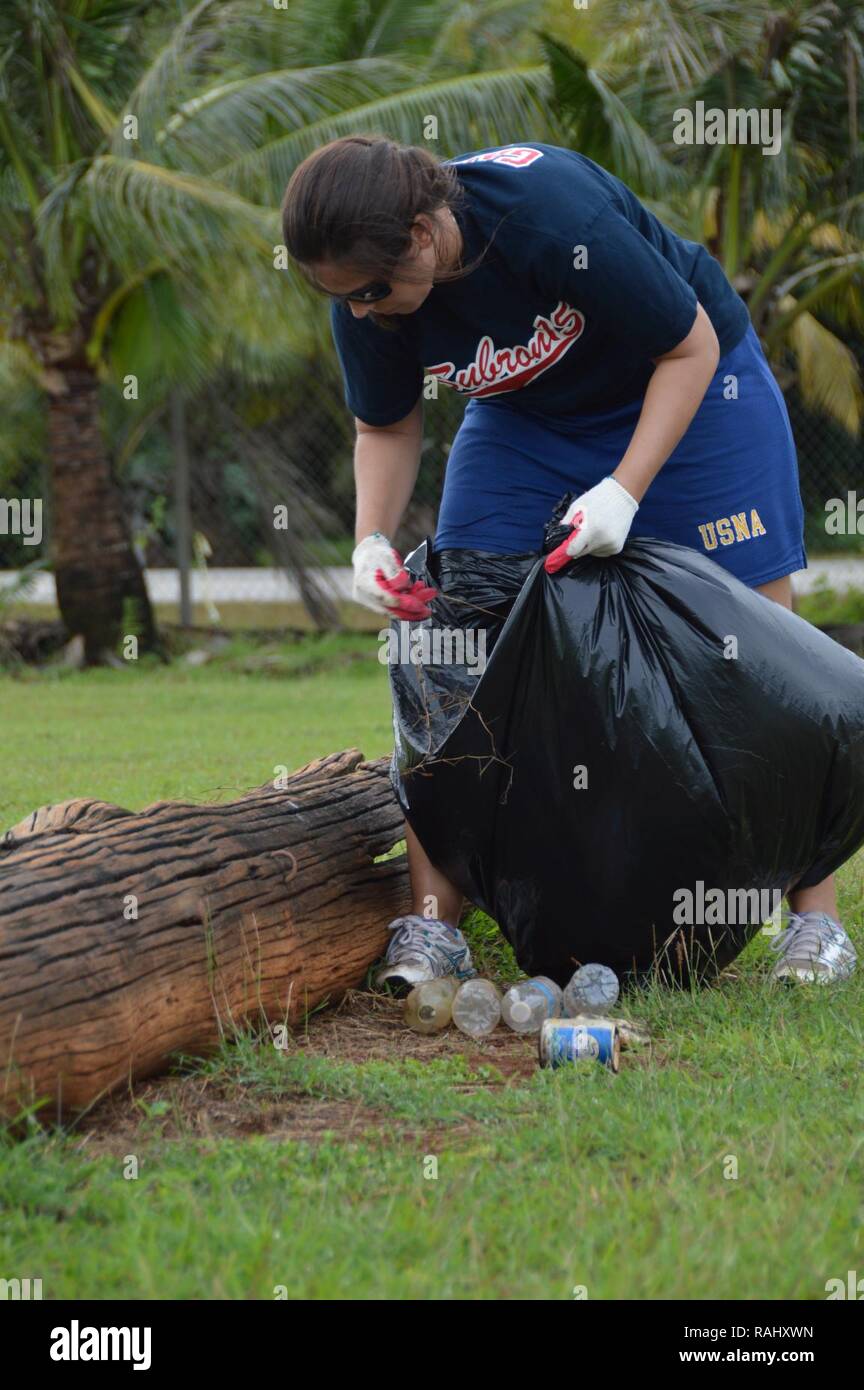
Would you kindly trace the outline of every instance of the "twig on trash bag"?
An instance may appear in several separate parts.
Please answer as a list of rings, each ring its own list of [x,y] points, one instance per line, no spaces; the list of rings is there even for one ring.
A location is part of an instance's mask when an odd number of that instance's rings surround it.
[[[425,757],[411,769],[411,774],[424,773],[431,776],[427,771],[437,763],[448,765],[455,765],[468,759],[485,765],[480,772],[481,777],[488,766],[496,762],[509,769],[510,776],[499,804],[506,804],[515,772],[512,763],[495,750],[494,736],[483,715],[469,699],[466,703],[466,709],[471,708],[489,736],[493,752],[486,754],[463,754],[452,757],[441,756],[435,757]]]
[[[462,606],[470,608],[474,612],[487,615],[495,619],[500,621],[502,616],[500,611],[485,608],[470,600],[461,598],[448,594],[444,594],[443,597],[448,605],[455,606]]]
[[[418,684],[423,704],[422,718],[416,721],[414,727],[423,729],[427,736],[427,741],[431,743],[433,700],[444,716],[453,716],[455,724],[469,708],[473,711],[489,738],[491,750],[488,754],[462,754],[454,757],[440,756],[425,756],[411,768],[411,775],[431,775],[430,769],[437,763],[453,765],[465,760],[475,761],[482,764],[480,777],[492,763],[499,763],[509,770],[510,775],[499,804],[506,804],[515,773],[512,763],[498,753],[495,744],[495,736],[485,717],[473,702],[473,696],[457,692],[438,692],[430,684],[427,677],[427,667],[419,662],[416,667]],[[497,619],[501,616],[499,612],[479,607],[470,601],[445,595],[448,602],[469,607],[475,612],[487,614]]]

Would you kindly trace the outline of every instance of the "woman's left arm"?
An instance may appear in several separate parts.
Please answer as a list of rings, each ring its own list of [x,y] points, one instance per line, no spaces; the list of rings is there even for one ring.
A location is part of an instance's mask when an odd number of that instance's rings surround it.
[[[682,438],[698,409],[719,362],[719,343],[713,326],[703,306],[698,303],[696,320],[688,336],[672,350],[655,360],[655,370],[648,385],[638,423],[626,452],[611,475],[637,502],[641,501],[654,478]]]
[[[652,482],[685,433],[704,396],[719,361],[719,345],[715,331],[704,308],[697,302],[696,318],[688,335],[673,349],[653,359],[656,368],[648,384],[636,429],[621,461],[610,475],[571,503],[561,522],[574,527],[567,538],[545,558],[545,569],[552,575],[582,554],[609,556],[622,551],[639,504]]]

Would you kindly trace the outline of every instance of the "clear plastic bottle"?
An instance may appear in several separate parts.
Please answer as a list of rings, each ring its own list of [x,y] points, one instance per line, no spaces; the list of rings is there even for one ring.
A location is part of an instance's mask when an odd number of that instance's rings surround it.
[[[537,1033],[545,1019],[558,1017],[561,1011],[562,991],[556,983],[547,977],[538,976],[514,985],[504,996],[501,1012],[503,1021],[517,1033]]]
[[[601,1017],[617,1003],[620,988],[618,978],[610,968],[600,964],[592,963],[580,967],[571,978],[563,993],[563,1016],[568,1018],[580,1014],[591,1014]]]
[[[409,1028],[420,1034],[433,1034],[446,1028],[452,1020],[452,1005],[460,983],[453,975],[421,982],[410,991],[404,1003],[404,1021]]]
[[[501,994],[491,981],[477,977],[463,983],[455,997],[452,1008],[453,1021],[461,1031],[474,1038],[480,1038],[490,1035],[501,1018]]]

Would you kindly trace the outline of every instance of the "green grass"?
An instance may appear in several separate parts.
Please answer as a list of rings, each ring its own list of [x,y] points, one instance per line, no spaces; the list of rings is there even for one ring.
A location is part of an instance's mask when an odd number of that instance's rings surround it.
[[[798,611],[800,615],[817,626],[840,624],[852,624],[864,622],[864,590],[857,588],[851,588],[841,593],[837,592],[826,583],[819,583],[810,593],[802,595],[798,603]]]
[[[526,1086],[494,1089],[457,1062],[348,1064],[280,1055],[248,1044],[229,1049],[210,1069],[268,1097],[328,1096],[383,1108],[393,1128],[347,1144],[335,1132],[313,1143],[253,1139],[146,1144],[138,1181],[123,1180],[121,1159],[86,1160],[65,1140],[32,1138],[7,1152],[3,1164],[0,1266],[43,1278],[46,1296],[270,1298],[281,1284],[292,1298],[571,1298],[574,1285],[586,1285],[589,1298],[819,1299],[827,1280],[862,1266],[862,1201],[861,988],[849,985],[826,997],[803,992],[767,994],[755,971],[742,980],[702,995],[652,1000],[647,1014],[667,1041],[662,1061],[625,1064],[617,1078],[591,1063],[560,1073],[537,1073]],[[448,1146],[446,1125],[470,1123],[470,1139]],[[437,1179],[423,1176],[428,1156],[438,1158]],[[433,1127],[442,1139],[425,1139],[423,1127]]]
[[[804,536],[805,545],[809,560],[826,556],[851,559],[861,556],[864,551],[864,537],[855,531],[834,535],[826,530],[827,511],[822,510],[805,515]],[[842,495],[845,500],[845,491]]]
[[[0,829],[10,826],[36,807],[76,796],[91,796],[136,810],[158,799],[229,799],[273,778],[277,764],[295,768],[327,752],[356,745],[371,759],[391,751],[392,731],[386,671],[376,659],[377,643],[374,635],[310,638],[274,650],[281,674],[320,663],[325,674],[283,679],[263,674],[270,648],[235,642],[208,665],[192,669],[179,662],[166,666],[153,662],[124,670],[103,669],[85,673],[55,670],[0,680],[5,755],[0,793]]]
[[[861,1069],[864,974],[829,991],[765,988],[769,948],[760,936],[736,963],[736,976],[700,993],[651,990],[630,1003],[657,1039],[652,1053],[625,1053],[617,1078],[592,1063],[516,1083],[462,1058],[354,1062],[307,1054],[296,1044],[283,1053],[244,1035],[206,1062],[184,1064],[189,1082],[285,1109],[339,1101],[375,1126],[346,1140],[337,1126],[315,1139],[166,1137],[163,1101],[140,1105],[141,1125],[128,1150],[141,1160],[138,1180],[125,1180],[123,1155],[91,1157],[80,1135],[37,1132],[0,1144],[0,1277],[42,1278],[45,1298],[272,1298],[278,1285],[292,1298],[379,1299],[569,1299],[584,1284],[590,1298],[823,1299],[827,1280],[864,1267],[864,1088]],[[276,762],[295,766],[330,749],[355,745],[371,757],[390,751],[390,716],[385,671],[375,660],[344,662],[350,651],[336,643],[317,674],[290,677],[241,673],[253,649],[237,646],[201,670],[147,668],[0,681],[5,749],[1,822],[8,824],[43,802],[87,793],[136,808],[160,797],[231,795],[271,776]],[[513,961],[493,925],[477,913],[468,929],[483,969],[510,976]],[[864,855],[841,872],[842,913],[862,946]],[[438,1178],[424,1177],[430,1155],[438,1160]]]
[[[315,623],[300,602],[260,602],[250,600],[221,602],[217,606],[218,620],[215,624],[205,603],[192,604],[192,624],[201,628],[217,627],[230,632],[239,629],[274,629],[296,628],[312,633]],[[335,605],[339,620],[345,629],[362,632],[377,632],[381,625],[379,615],[347,600],[338,600]],[[3,603],[0,617],[27,618],[38,621],[53,621],[59,619],[59,611],[54,604],[39,604],[21,600]],[[178,604],[156,603],[153,607],[157,622],[163,627],[167,624],[177,625],[180,621]]]

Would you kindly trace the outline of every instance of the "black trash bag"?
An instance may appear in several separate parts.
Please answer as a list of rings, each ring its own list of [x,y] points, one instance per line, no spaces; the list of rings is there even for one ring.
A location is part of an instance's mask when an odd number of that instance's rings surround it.
[[[468,551],[433,554],[428,538],[406,561],[412,573],[442,590],[424,623],[393,622],[389,665],[394,705],[393,785],[409,822],[433,864],[499,924],[523,970],[565,983],[579,963],[598,961],[633,981],[655,972],[667,982],[706,981],[739,953],[790,887],[814,884],[841,865],[864,842],[864,661],[691,548],[652,540],[632,540],[618,557],[581,557],[555,576],[546,575],[542,555],[504,556]],[[574,494],[567,494],[546,530],[544,555],[569,534],[559,521]]]

